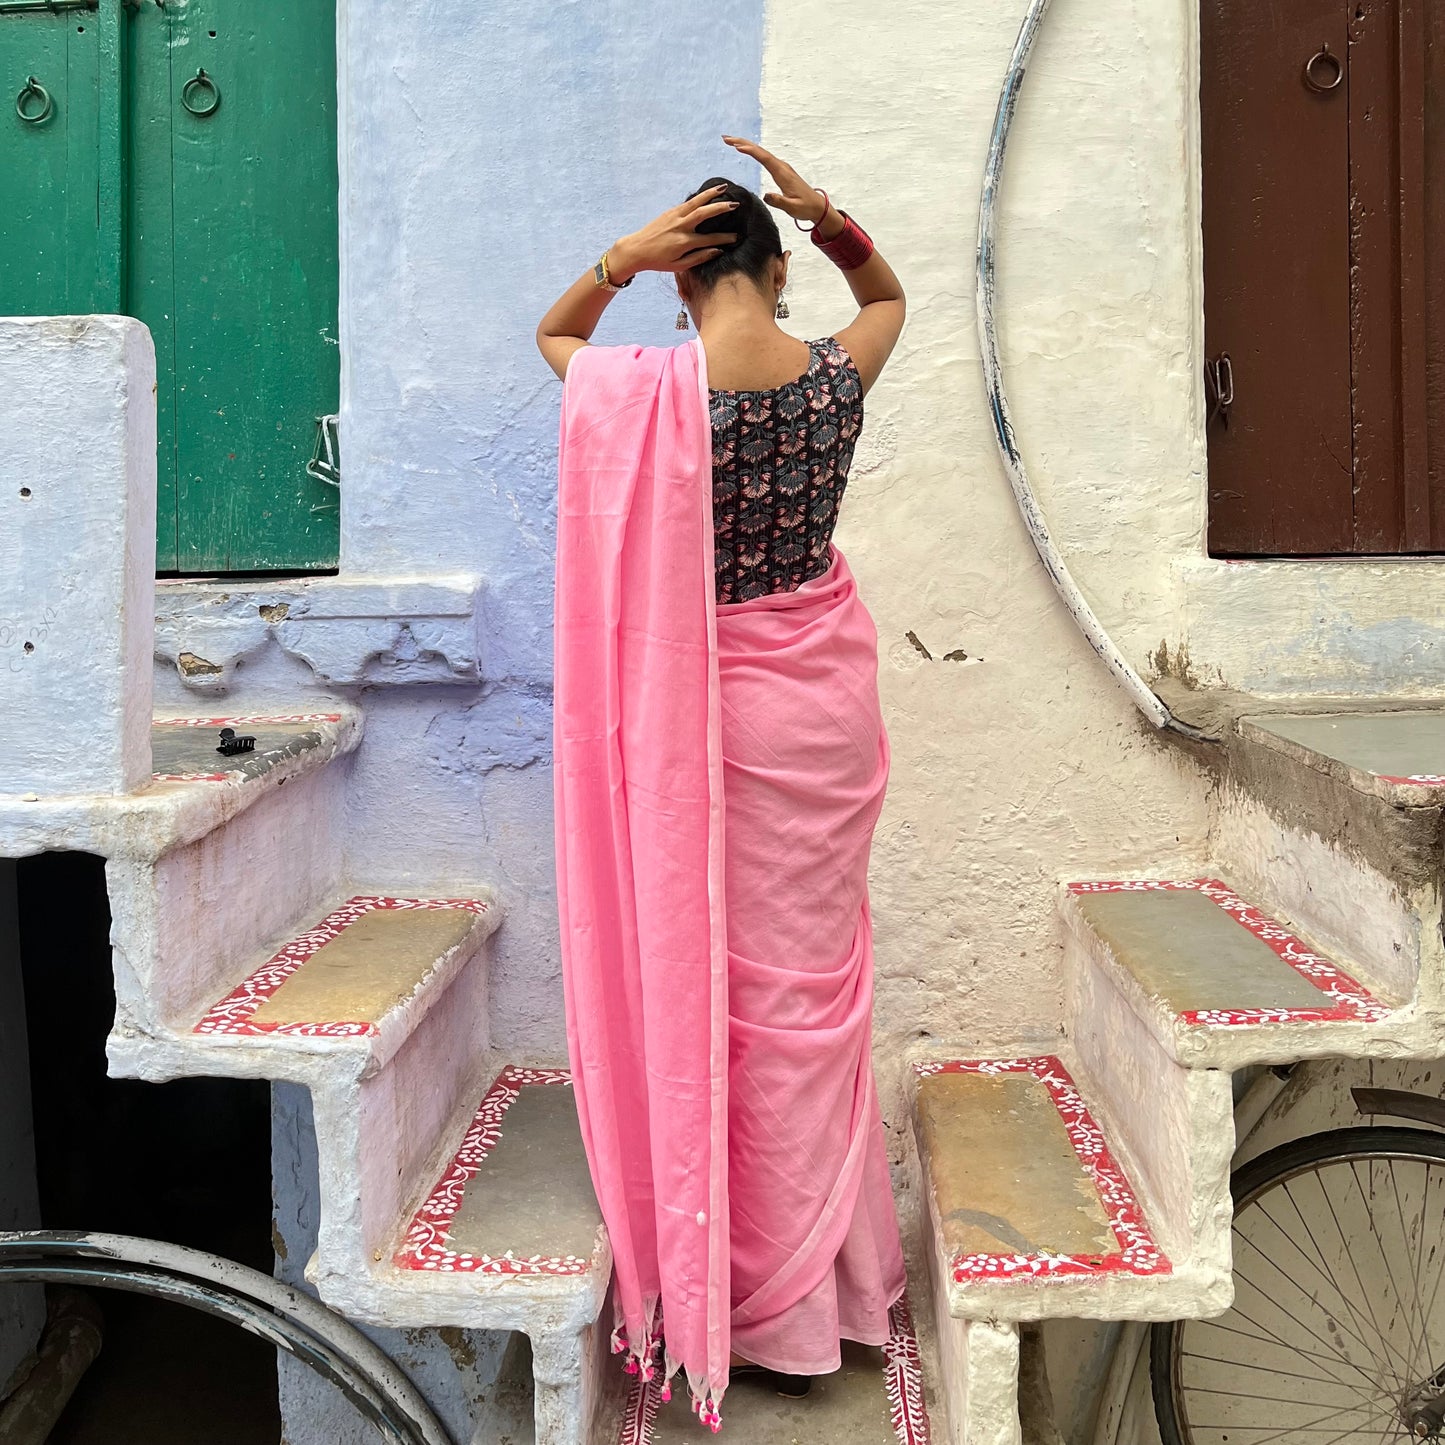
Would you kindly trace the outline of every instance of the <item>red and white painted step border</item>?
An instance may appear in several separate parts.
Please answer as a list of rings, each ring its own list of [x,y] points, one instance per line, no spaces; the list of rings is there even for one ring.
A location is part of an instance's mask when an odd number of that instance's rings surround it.
[[[421,1208],[416,1212],[392,1261],[398,1268],[448,1273],[457,1272],[499,1275],[575,1275],[588,1271],[592,1261],[572,1255],[517,1258],[509,1252],[501,1256],[477,1255],[453,1250],[448,1241],[449,1228],[462,1202],[466,1186],[501,1138],[505,1114],[525,1086],[571,1086],[569,1070],[506,1067],[485,1094],[457,1154]]]
[[[1069,883],[1069,891],[1075,894],[1162,891],[1197,891],[1214,903],[1266,945],[1329,1000],[1317,1008],[1294,1009],[1186,1010],[1176,1016],[1183,1023],[1221,1027],[1236,1027],[1275,1023],[1335,1022],[1339,1021],[1372,1022],[1384,1019],[1390,1013],[1364,986],[1312,950],[1284,927],[1241,898],[1218,879],[1172,881],[1149,880]]]
[[[930,1445],[930,1431],[923,1385],[920,1349],[906,1294],[889,1311],[889,1337],[883,1348],[884,1359],[883,1382],[889,1403],[890,1417],[898,1445]],[[660,1373],[648,1381],[637,1375],[627,1400],[618,1445],[651,1445],[656,1420],[663,1402]]]
[[[463,909],[479,915],[486,913],[490,906],[485,900],[398,898],[379,896],[356,896],[339,906],[314,927],[299,935],[211,1008],[195,1026],[194,1033],[206,1035],[261,1035],[273,1033],[311,1037],[352,1037],[376,1035],[378,1027],[374,1021],[256,1022],[252,1015],[268,999],[323,946],[340,936],[347,927],[374,910]]]
[[[343,715],[336,713],[307,713],[284,715],[242,715],[219,717],[179,718],[154,718],[152,726],[159,727],[211,728],[319,723],[340,723]],[[155,782],[226,782],[235,780],[241,770],[239,765],[230,769],[205,772],[167,773],[155,772],[152,776]],[[242,760],[255,754],[236,755]]]
[[[957,1256],[950,1265],[954,1282],[961,1283],[990,1279],[1021,1279],[1045,1277],[1093,1277],[1109,1274],[1146,1276],[1172,1273],[1172,1265],[1154,1241],[1135,1194],[1062,1062],[1053,1056],[1004,1060],[921,1062],[914,1066],[920,1076],[942,1073],[1031,1074],[1042,1082],[1060,1115],[1079,1162],[1094,1184],[1120,1249],[1115,1253],[1085,1256],[1053,1253],[1013,1254],[976,1253]]]

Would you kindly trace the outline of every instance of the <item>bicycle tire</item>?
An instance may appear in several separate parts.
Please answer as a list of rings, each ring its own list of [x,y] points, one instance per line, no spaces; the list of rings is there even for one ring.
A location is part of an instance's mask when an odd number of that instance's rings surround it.
[[[1285,1143],[1248,1162],[1230,1176],[1236,1221],[1243,1210],[1276,1184],[1302,1174],[1313,1165],[1381,1157],[1410,1159],[1445,1164],[1445,1133],[1396,1126],[1358,1126],[1305,1136]],[[1200,1445],[1181,1412],[1178,1363],[1183,1335],[1195,1321],[1183,1320],[1153,1324],[1150,1341],[1150,1376],[1155,1414],[1163,1445]]]

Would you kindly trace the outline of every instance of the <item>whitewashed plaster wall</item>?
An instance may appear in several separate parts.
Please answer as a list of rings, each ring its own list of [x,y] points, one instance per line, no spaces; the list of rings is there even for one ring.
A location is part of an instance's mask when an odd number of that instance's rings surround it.
[[[1078,578],[1106,625],[1142,671],[1165,670],[1258,693],[1437,694],[1445,691],[1445,565],[1435,560],[1235,563],[1207,558],[1203,405],[1202,250],[1199,221],[1198,0],[1054,0],[1019,100],[1003,195],[999,281],[1002,345],[1019,439],[1046,514]],[[763,110],[770,140],[802,146],[830,175],[847,175],[849,197],[868,200],[870,219],[894,223],[916,304],[908,343],[922,378],[954,359],[976,364],[971,277],[979,180],[1000,81],[1026,3],[937,5],[908,0],[888,6],[886,27],[864,0],[789,0],[771,5]],[[998,493],[978,387],[953,387],[954,407],[968,411],[969,447],[950,455],[971,479]],[[970,564],[995,551],[999,538],[987,527],[971,537]],[[927,445],[919,434],[899,445]]]
[[[884,713],[893,746],[893,772],[870,873],[877,932],[879,1033],[946,1032],[986,1042],[1050,1028],[1058,1015],[1053,893],[1060,878],[1184,866],[1203,852],[1206,818],[1201,780],[1143,724],[1074,628],[1033,555],[995,451],[984,397],[973,308],[974,241],[979,188],[994,108],[1024,5],[891,3],[885,26],[868,0],[790,0],[770,6],[762,92],[764,141],[857,214],[895,266],[909,295],[909,320],[895,358],[868,400],[864,436],[836,535],[879,626]],[[1182,74],[1180,8],[1157,0],[1062,0],[1026,92],[1005,203],[1002,249],[1010,379],[1028,458],[1051,485],[1045,500],[1085,584],[1110,586],[1108,621],[1131,620],[1123,640],[1140,651],[1174,635],[1166,573],[1129,529],[1159,506],[1159,475],[1197,475],[1188,366],[1192,272],[1186,233]],[[842,279],[798,237],[791,305],[800,334],[822,334],[847,320],[850,302]],[[1064,491],[1096,492],[1107,482],[1113,501],[1058,505]],[[1186,544],[1186,519],[1150,519]]]

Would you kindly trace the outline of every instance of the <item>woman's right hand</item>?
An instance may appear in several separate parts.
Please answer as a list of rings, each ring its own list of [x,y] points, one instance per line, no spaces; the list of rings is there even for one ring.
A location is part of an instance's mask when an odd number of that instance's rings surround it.
[[[688,270],[714,257],[738,238],[734,233],[697,233],[696,226],[709,218],[736,209],[737,203],[713,199],[727,188],[720,184],[666,211],[641,229],[618,240],[608,251],[608,271],[619,282],[646,270],[676,273]]]

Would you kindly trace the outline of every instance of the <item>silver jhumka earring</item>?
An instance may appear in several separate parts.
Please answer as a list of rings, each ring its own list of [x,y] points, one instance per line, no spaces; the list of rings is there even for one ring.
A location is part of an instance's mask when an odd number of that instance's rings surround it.
[[[790,318],[790,310],[784,294],[781,290],[778,295],[775,311],[775,319],[782,320]]]
[[[675,324],[675,329],[679,331],[685,331],[689,329],[689,320],[688,313],[684,305],[678,312]]]

